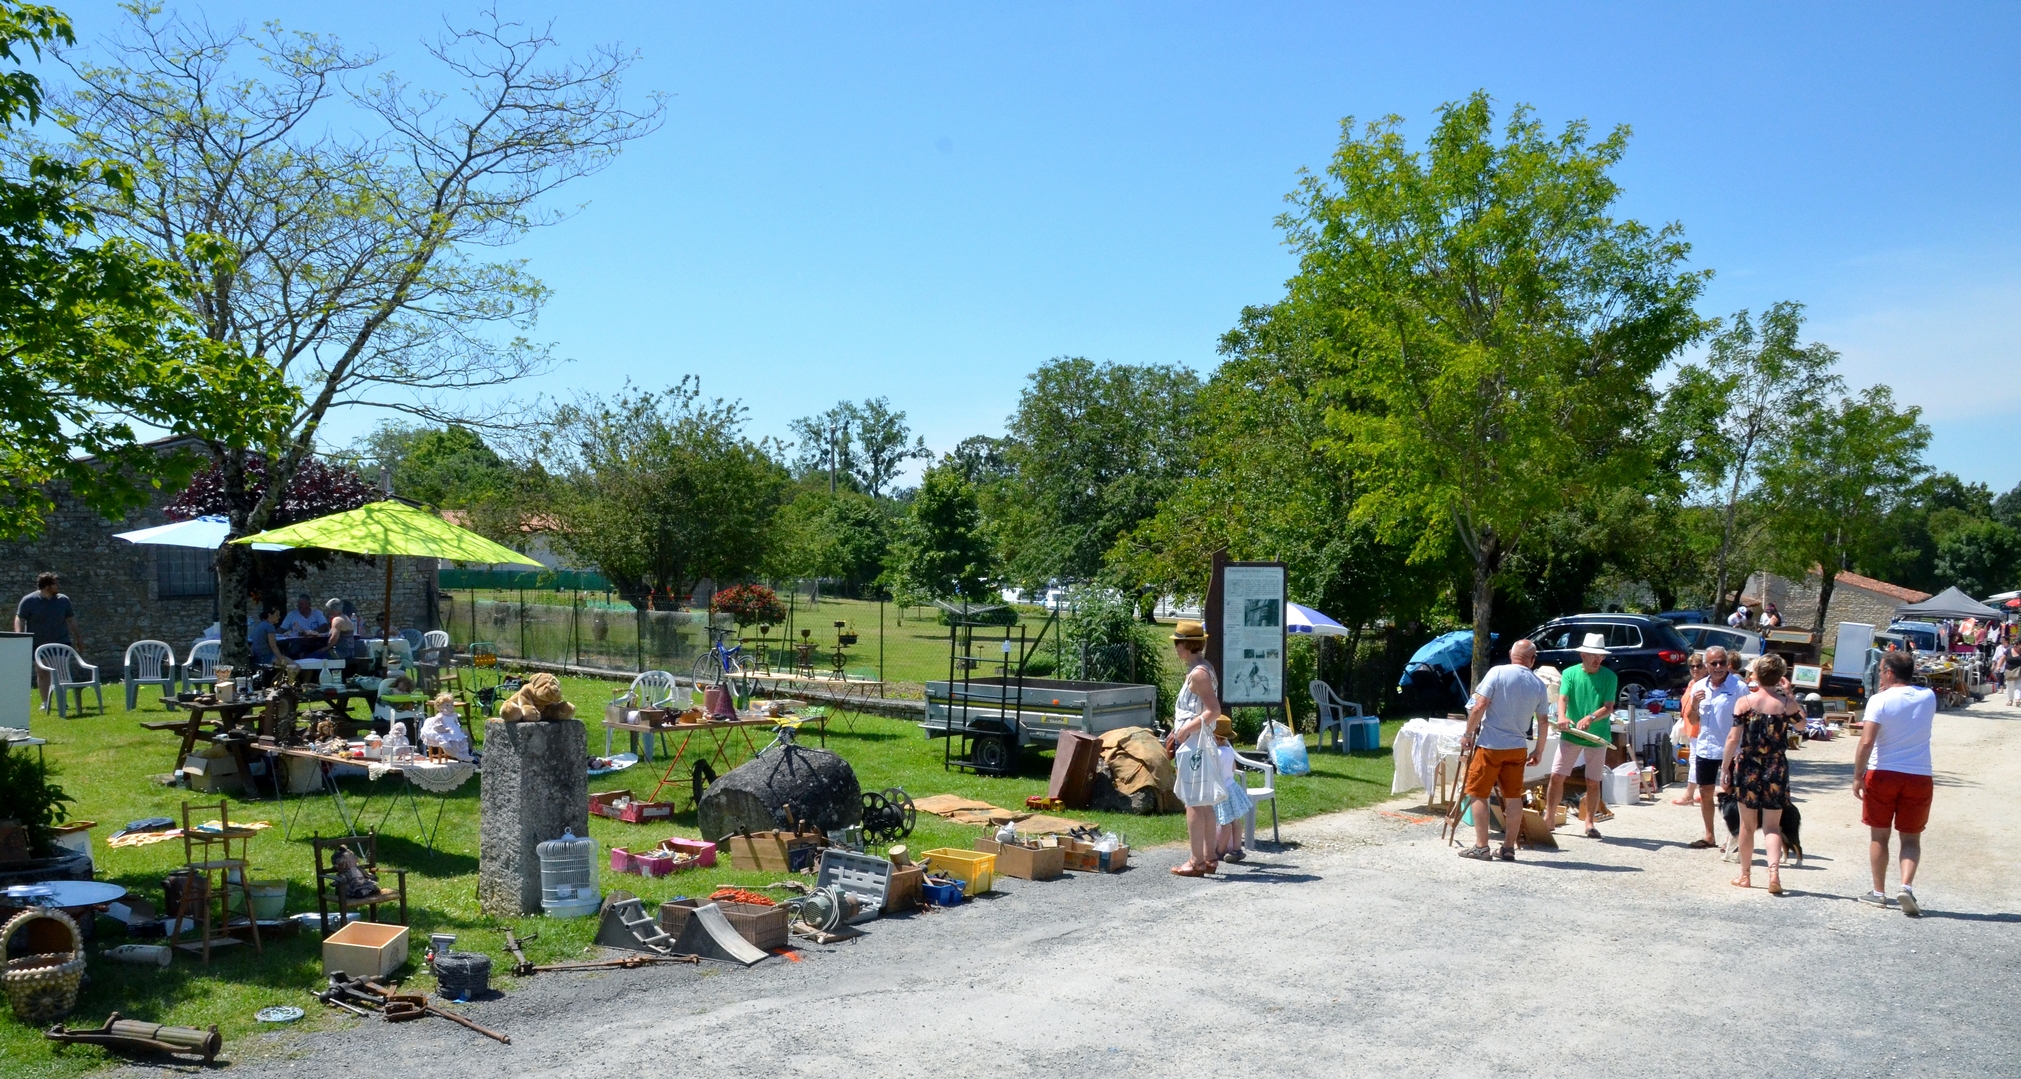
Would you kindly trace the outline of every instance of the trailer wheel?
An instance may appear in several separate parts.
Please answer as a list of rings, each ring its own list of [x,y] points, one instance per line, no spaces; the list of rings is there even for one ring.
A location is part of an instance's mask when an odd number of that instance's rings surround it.
[[[973,747],[973,761],[977,771],[1000,775],[1008,775],[1012,770],[1014,751],[1007,739],[995,737],[983,737],[975,740]]]

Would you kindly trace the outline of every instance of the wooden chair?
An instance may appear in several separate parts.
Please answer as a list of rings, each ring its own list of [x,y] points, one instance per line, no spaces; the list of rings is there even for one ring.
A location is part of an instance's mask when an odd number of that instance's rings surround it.
[[[249,841],[257,832],[229,825],[228,801],[222,800],[216,806],[182,803],[182,831],[188,875],[175,910],[170,913],[174,920],[169,942],[173,946],[189,947],[178,943],[185,919],[196,920],[201,931],[201,952],[204,963],[209,963],[212,941],[228,934],[217,931],[220,926],[228,931],[231,925],[230,896],[234,874],[245,920],[257,950],[264,952],[250,892]],[[200,829],[192,813],[209,813],[215,811],[219,827],[215,831]],[[215,924],[212,917],[213,901],[219,914]]]
[[[310,840],[314,855],[318,909],[322,925],[328,927],[329,900],[334,897],[340,922],[351,909],[366,908],[370,919],[376,923],[379,919],[379,907],[397,900],[399,908],[399,924],[408,924],[406,870],[391,870],[396,876],[396,889],[386,889],[382,883],[377,894],[354,898],[346,897],[336,888],[337,872],[333,865],[326,865],[326,859],[333,862],[336,850],[347,849],[358,859],[360,867],[376,877],[383,877],[377,861],[376,833],[331,838],[315,837]]]

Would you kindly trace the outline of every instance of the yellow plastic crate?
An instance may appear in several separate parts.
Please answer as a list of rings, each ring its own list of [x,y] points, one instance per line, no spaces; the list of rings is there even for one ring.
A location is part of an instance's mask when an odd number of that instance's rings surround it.
[[[996,854],[951,848],[937,848],[923,853],[922,858],[928,864],[928,872],[962,881],[964,895],[973,896],[992,891]]]

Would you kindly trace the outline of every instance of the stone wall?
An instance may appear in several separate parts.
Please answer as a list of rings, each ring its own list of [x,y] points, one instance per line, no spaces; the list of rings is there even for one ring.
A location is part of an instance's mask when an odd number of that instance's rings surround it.
[[[101,679],[116,681],[126,646],[140,639],[167,641],[182,658],[218,615],[215,595],[179,596],[159,594],[161,560],[187,557],[186,549],[135,545],[115,538],[113,534],[170,522],[160,509],[171,496],[163,493],[149,506],[119,521],[109,521],[71,498],[59,494],[42,536],[22,541],[0,543],[0,597],[6,601],[9,630],[13,605],[34,587],[38,572],[56,571],[75,608],[87,661],[102,666]],[[360,612],[361,631],[376,636],[385,588],[384,566],[377,560],[335,555],[324,568],[289,581],[290,594],[306,590],[320,602],[334,596],[351,600]],[[394,559],[394,628],[434,629],[437,609],[434,601],[437,560],[403,557]]]
[[[1750,607],[1758,616],[1761,603],[1772,602],[1776,604],[1787,627],[1808,630],[1815,626],[1821,580],[1816,574],[1801,583],[1763,571],[1748,578],[1745,595],[1756,602]],[[1847,622],[1868,624],[1882,630],[1892,621],[1896,608],[1911,601],[1841,580],[1835,585],[1821,646],[1828,651],[1837,639],[1839,624]]]

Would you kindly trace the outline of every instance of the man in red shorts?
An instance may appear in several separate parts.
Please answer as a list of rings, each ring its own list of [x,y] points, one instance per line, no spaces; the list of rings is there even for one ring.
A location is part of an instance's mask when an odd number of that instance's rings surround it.
[[[1499,786],[1504,803],[1506,828],[1499,860],[1515,861],[1514,846],[1521,829],[1524,767],[1539,764],[1545,742],[1545,727],[1539,723],[1535,749],[1530,749],[1528,735],[1532,718],[1550,722],[1549,693],[1543,681],[1532,670],[1538,660],[1535,644],[1527,639],[1514,642],[1509,663],[1489,669],[1477,685],[1468,706],[1468,723],[1461,747],[1473,754],[1464,782],[1464,793],[1471,798],[1476,844],[1459,852],[1465,859],[1490,860],[1496,857],[1488,846],[1490,824],[1487,799]]]
[[[1919,917],[1920,907],[1912,887],[1920,856],[1920,837],[1927,823],[1934,790],[1930,740],[1937,703],[1933,691],[1913,685],[1914,663],[1910,653],[1895,651],[1881,656],[1878,692],[1868,701],[1864,729],[1856,754],[1853,792],[1863,802],[1862,819],[1870,829],[1870,860],[1873,888],[1861,901],[1884,907],[1889,903],[1885,887],[1891,831],[1900,833],[1901,890],[1897,901],[1904,914]]]

